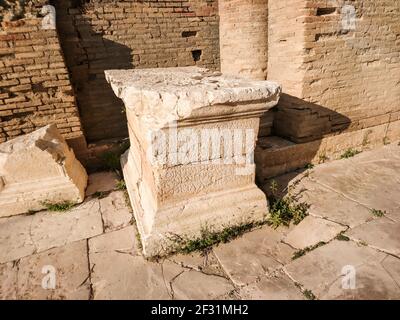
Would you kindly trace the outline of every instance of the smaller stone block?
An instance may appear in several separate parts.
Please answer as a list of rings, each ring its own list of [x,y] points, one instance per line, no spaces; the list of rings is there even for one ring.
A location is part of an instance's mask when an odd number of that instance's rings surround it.
[[[45,208],[44,203],[58,203],[67,201],[75,203],[83,202],[87,180],[87,174],[85,169],[75,157],[74,153],[68,146],[58,131],[55,125],[49,125],[31,133],[6,142],[0,145],[0,217],[11,216],[27,212],[40,210]]]

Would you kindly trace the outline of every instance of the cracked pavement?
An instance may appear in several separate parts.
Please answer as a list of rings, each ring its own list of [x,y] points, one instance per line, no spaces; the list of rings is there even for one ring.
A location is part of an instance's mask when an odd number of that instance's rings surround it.
[[[352,158],[323,164],[303,172],[291,173],[274,179],[281,190],[289,190],[298,200],[310,204],[309,215],[300,224],[274,229],[264,226],[228,243],[216,246],[204,254],[174,255],[155,262],[144,259],[137,239],[133,216],[126,204],[123,191],[114,190],[118,177],[109,172],[91,175],[86,202],[66,212],[43,212],[0,219],[0,299],[245,299],[400,299],[400,146],[393,144],[372,151],[364,152]],[[42,285],[47,283],[49,266],[55,268],[55,287],[44,289]],[[373,209],[385,213],[381,218],[373,214]],[[96,191],[102,192],[100,199],[95,197]],[[262,187],[268,191],[268,184]]]

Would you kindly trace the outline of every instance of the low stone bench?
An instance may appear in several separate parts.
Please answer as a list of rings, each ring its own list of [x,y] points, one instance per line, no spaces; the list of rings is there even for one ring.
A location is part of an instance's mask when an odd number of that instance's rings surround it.
[[[200,236],[202,230],[219,231],[230,226],[263,220],[268,212],[267,200],[263,192],[255,185],[254,149],[259,127],[259,119],[268,110],[277,104],[281,90],[278,84],[266,81],[251,81],[227,76],[196,67],[181,68],[122,70],[106,70],[106,77],[116,94],[125,103],[131,147],[122,158],[124,176],[146,256],[161,255],[174,249],[174,239],[192,239]]]

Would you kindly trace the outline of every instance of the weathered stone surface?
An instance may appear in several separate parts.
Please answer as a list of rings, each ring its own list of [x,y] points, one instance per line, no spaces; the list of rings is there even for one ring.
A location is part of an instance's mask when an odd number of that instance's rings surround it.
[[[92,195],[97,192],[106,192],[114,190],[119,179],[118,175],[114,172],[110,171],[103,171],[105,172],[100,172],[94,173],[89,175],[88,186],[86,190],[86,195],[88,196]]]
[[[225,271],[236,285],[245,285],[259,280],[260,278],[282,266],[282,264],[289,261],[294,251],[292,248],[280,242],[282,238],[282,234],[270,228],[263,228],[249,233],[229,243],[220,245],[214,249],[215,254],[223,267]]]
[[[16,299],[17,297],[17,267],[15,263],[11,262],[8,263],[0,264],[0,300],[7,300]]]
[[[89,240],[89,248],[91,254],[111,252],[115,251],[129,254],[134,255],[138,255],[136,239],[135,234],[135,230],[133,226],[130,226],[123,229],[116,231],[104,234],[94,237]]]
[[[90,266],[92,271],[91,278],[93,289],[93,299],[169,299],[170,295],[164,279],[161,264],[146,261],[142,256],[137,255],[135,240],[135,235],[133,227],[129,227],[116,231],[112,232],[93,238],[89,240],[89,254]]]
[[[353,228],[359,225],[372,220],[373,218],[370,208],[351,200],[345,196],[308,179],[303,179],[300,184],[296,187],[296,191],[302,192],[298,198],[300,202],[304,202],[310,205],[308,212],[312,216],[318,217],[330,220],[340,224]]]
[[[284,242],[295,248],[299,249],[303,249],[317,244],[321,242],[328,242],[337,236],[341,232],[346,230],[347,228],[336,223],[323,219],[308,216],[298,225],[285,237]]]
[[[74,300],[81,299],[85,300],[89,299],[90,294],[88,261],[87,248],[87,241],[84,240],[75,242],[59,248],[55,248],[39,254],[37,254],[21,259],[18,264],[18,277],[17,281],[18,293],[18,299],[70,299]],[[43,278],[49,275],[49,270],[55,271],[55,289],[44,289],[42,286]],[[49,284],[46,280],[45,283]]]
[[[44,211],[28,216],[24,215],[13,217],[0,219],[0,262],[7,262],[55,247],[63,246],[71,242],[89,238],[99,234],[103,232],[101,216],[99,209],[99,204],[97,199],[92,199],[66,212],[54,212]]]
[[[373,263],[371,264],[362,265],[356,268],[355,287],[354,289],[343,289],[343,277],[341,277],[332,283],[328,290],[322,294],[320,298],[324,300],[330,300],[335,299],[344,300],[388,300],[392,299],[397,300],[400,298],[400,292],[398,283],[393,279],[385,268],[380,263]]]
[[[100,204],[100,210],[102,215],[105,231],[111,231],[115,230],[120,229],[127,226],[131,223],[133,216],[130,210],[126,204],[125,194],[121,191],[117,191],[111,193],[106,197],[99,200]]]
[[[280,272],[277,272],[270,276],[265,276],[261,278],[261,280],[248,286],[244,287],[240,289],[240,295],[242,299],[255,300],[304,300],[304,297],[299,288],[295,285],[293,281],[284,274]]]
[[[400,260],[397,258],[390,255],[387,255],[383,261],[381,261],[381,263],[382,267],[386,270],[393,279],[396,284],[399,285],[400,283]]]
[[[233,4],[230,0],[222,0],[218,2],[220,23],[220,47],[221,71],[225,74],[231,74],[248,78],[263,80],[267,78],[268,52],[268,0],[262,0],[254,2],[244,1],[237,1]]]
[[[32,216],[15,216],[17,217],[5,218],[0,218],[0,263],[2,263],[15,260],[19,258],[33,254],[36,250],[35,246],[31,238],[30,231],[32,223]]]
[[[352,239],[365,243],[372,247],[380,250],[400,257],[400,222],[394,222],[386,218],[379,218],[367,223],[359,226],[346,232],[346,235]]]
[[[379,149],[379,152],[365,152],[357,155],[352,158],[338,161],[329,164],[325,164],[316,167],[311,175],[312,179],[349,199],[361,204],[371,209],[383,210],[389,213],[394,214],[398,212],[400,207],[400,199],[398,195],[398,190],[400,183],[400,178],[398,174],[400,170],[400,147],[397,145],[389,145]]]
[[[203,300],[216,299],[225,295],[235,289],[231,282],[222,277],[211,275],[207,275],[201,272],[192,270],[181,273],[172,283],[172,288],[175,299],[184,300],[188,299],[193,300]]]
[[[85,169],[75,157],[74,152],[69,148],[64,139],[57,130],[56,125],[49,125],[31,133],[6,142],[0,145],[0,217],[10,216],[34,210],[45,209],[43,202],[56,203],[67,201],[77,203],[83,201],[85,189],[87,184],[87,175]]]
[[[192,269],[206,274],[228,277],[220,264],[213,251],[209,252],[201,253],[194,253],[185,255],[181,254],[175,255],[167,258],[171,261],[186,269]]]
[[[363,266],[377,266],[387,255],[370,248],[359,245],[351,241],[342,241],[334,240],[328,244],[318,248],[295,260],[285,267],[290,277],[295,281],[301,284],[305,289],[310,290],[317,298],[321,298],[331,290],[332,285],[344,275],[343,268],[350,266],[355,268],[357,279],[362,279],[363,275]],[[374,277],[375,284],[380,279],[387,278],[387,273],[383,274],[377,273]],[[369,278],[368,272],[369,268],[366,268],[365,280]],[[363,286],[367,288],[369,284],[365,283]]]
[[[141,123],[153,128],[162,128],[166,124],[172,121],[188,118],[195,110],[215,105],[246,103],[250,101],[263,101],[267,102],[260,108],[264,111],[274,106],[278,101],[281,90],[280,86],[274,82],[246,80],[238,77],[225,76],[220,73],[196,67],[184,67],[182,68],[162,68],[138,70],[113,70],[105,71],[107,80],[111,85],[116,95],[121,98],[128,109],[134,110]]]
[[[171,236],[198,237],[203,226],[208,225],[215,231],[240,223],[265,219],[267,212],[267,202],[264,194],[255,185],[255,168],[253,162],[253,152],[259,125],[259,119],[263,113],[274,106],[278,101],[281,89],[277,84],[265,81],[254,81],[225,76],[219,73],[195,67],[184,68],[119,70],[106,71],[106,77],[117,96],[123,100],[126,107],[131,147],[123,157],[121,162],[128,191],[143,244],[144,253],[149,256],[162,254],[169,250],[173,244]],[[210,139],[200,139],[206,134],[216,137],[218,145],[213,147],[210,143]],[[246,142],[242,140],[233,142],[237,131],[246,136]],[[243,163],[236,160],[243,156]]]

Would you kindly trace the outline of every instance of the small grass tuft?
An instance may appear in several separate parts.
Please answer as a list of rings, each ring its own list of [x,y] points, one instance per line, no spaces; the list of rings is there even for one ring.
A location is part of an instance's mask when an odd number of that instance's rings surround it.
[[[371,209],[371,212],[374,216],[378,217],[382,217],[386,215],[386,211],[379,210],[375,209]]]
[[[350,149],[348,149],[341,155],[341,159],[345,159],[353,157],[358,154],[362,152],[354,149],[348,148]]]
[[[314,168],[314,164],[310,163],[309,163],[307,164],[306,164],[304,168],[307,169],[307,170],[312,169]]]
[[[107,193],[105,192],[100,191],[97,191],[91,195],[95,198],[101,199],[106,197],[107,195]]]
[[[322,242],[322,241],[317,244],[313,246],[307,247],[303,249],[301,249],[293,253],[292,260],[295,260],[303,256],[307,253],[316,249],[326,244],[326,242]]]
[[[314,295],[312,291],[307,289],[308,290],[304,290],[303,293],[303,295],[307,298],[305,299],[312,300],[316,300],[316,296]]]
[[[270,215],[267,220],[267,224],[276,229],[277,228],[282,225],[287,226],[292,222],[296,225],[300,223],[308,214],[308,210],[309,206],[307,203],[298,203],[292,196],[289,189],[289,194],[284,197],[277,197],[278,185],[275,180],[272,180],[270,186],[271,195],[268,198],[270,205]]]
[[[325,155],[327,154],[322,154],[320,155],[319,156],[319,163],[322,164],[320,163],[324,163],[328,160],[330,159]]]
[[[219,232],[213,231],[208,227],[203,227],[199,238],[192,239],[176,235],[169,238],[174,244],[173,252],[187,254],[198,251],[203,252],[209,250],[211,247],[220,243],[226,243],[232,240],[237,238],[247,232],[261,225],[265,224],[265,222],[250,222],[227,227],[220,231]]]
[[[343,241],[350,241],[350,238],[346,236],[345,236],[343,232],[339,233],[335,238],[336,240]]]
[[[122,191],[127,189],[125,181],[122,179],[116,182],[116,188],[117,190],[121,190]]]
[[[47,210],[55,212],[64,212],[70,210],[75,204],[71,202],[67,201],[59,203],[42,202],[42,206],[43,204],[45,206]]]
[[[289,195],[285,197],[280,199],[274,199],[270,200],[271,205],[270,212],[270,216],[268,219],[268,224],[273,227],[277,228],[282,225],[287,226],[292,222],[296,225],[300,223],[308,215],[308,211],[309,205],[306,203],[296,203],[292,197]]]
[[[388,137],[384,137],[383,140],[383,144],[386,145],[387,145],[391,143],[389,138]]]

